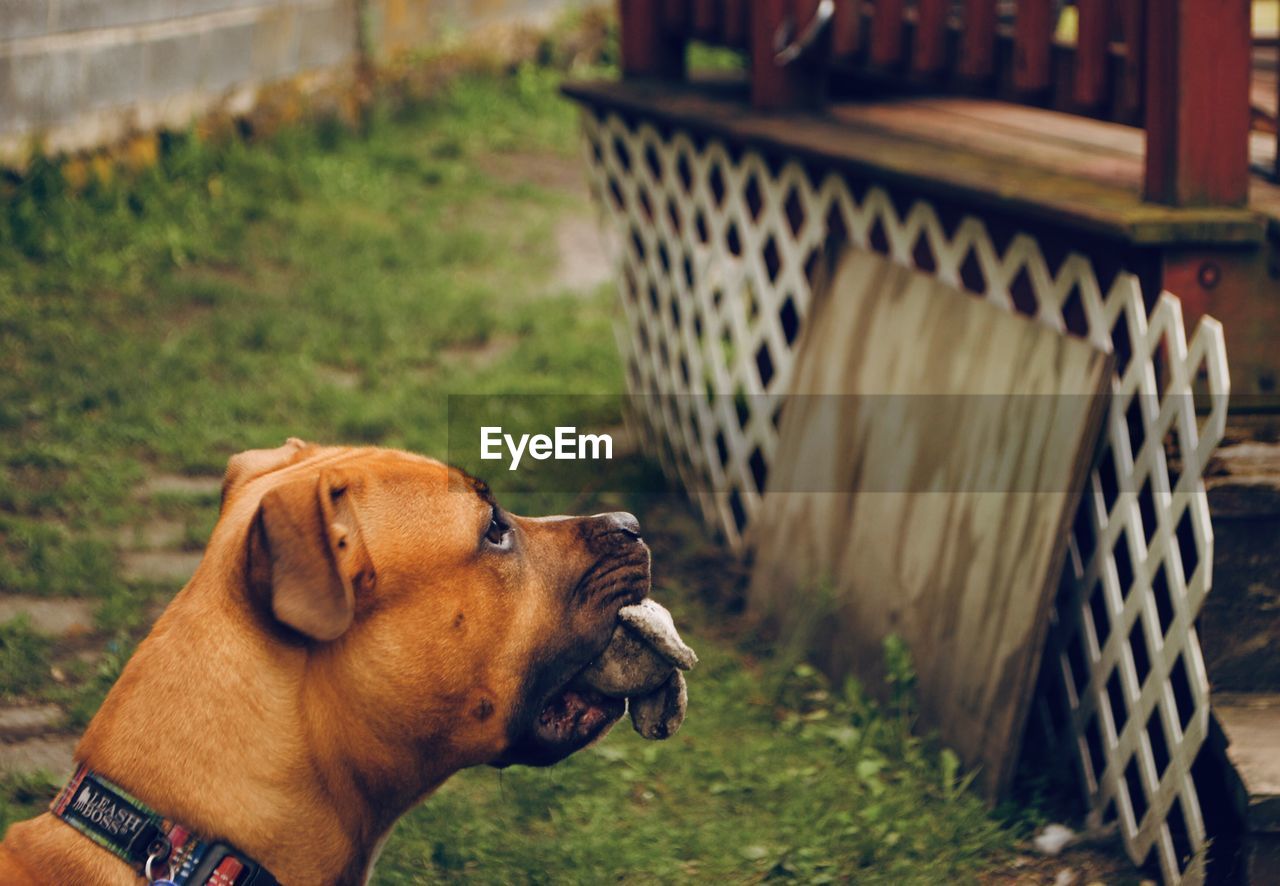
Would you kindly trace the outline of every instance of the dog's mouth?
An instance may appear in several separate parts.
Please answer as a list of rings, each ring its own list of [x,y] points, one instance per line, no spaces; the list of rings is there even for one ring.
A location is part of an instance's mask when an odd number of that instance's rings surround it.
[[[547,695],[530,723],[492,765],[501,768],[511,765],[549,766],[586,747],[604,736],[625,713],[627,700],[607,696],[586,685],[581,678],[584,667],[576,672],[557,689]]]
[[[546,747],[571,753],[602,737],[613,724],[619,720],[625,711],[626,703],[624,699],[608,697],[575,679],[568,686],[553,695],[535,720],[532,730],[537,740]]]
[[[646,598],[650,588],[648,554],[645,548],[643,559],[638,556],[619,562],[597,564],[575,592],[584,607],[596,610],[594,636],[589,640],[579,639],[570,653],[559,657],[556,677],[544,673],[542,686],[552,688],[532,697],[537,700],[525,710],[536,711],[507,750],[493,765],[500,767],[516,764],[535,766],[551,765],[602,738],[626,711],[626,699],[607,696],[588,685],[582,678],[584,672],[606,647],[617,623],[617,610]]]

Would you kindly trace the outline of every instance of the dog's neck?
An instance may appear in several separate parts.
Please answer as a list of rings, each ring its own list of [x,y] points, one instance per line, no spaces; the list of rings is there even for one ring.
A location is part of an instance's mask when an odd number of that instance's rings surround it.
[[[260,625],[234,622],[254,619],[247,608],[204,605],[188,587],[174,601],[132,658],[79,744],[76,757],[168,817],[204,836],[223,838],[271,870],[283,882],[362,882],[381,842],[399,816],[448,776],[379,738],[341,698],[341,688],[320,679],[301,679],[306,671],[325,667],[304,647],[268,643]],[[183,703],[204,684],[239,690],[240,701],[230,710]],[[340,693],[336,699],[318,696],[327,692]]]

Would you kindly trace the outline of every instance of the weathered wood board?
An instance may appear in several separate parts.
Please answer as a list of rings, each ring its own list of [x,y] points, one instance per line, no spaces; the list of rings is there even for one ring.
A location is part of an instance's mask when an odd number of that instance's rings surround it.
[[[799,636],[832,673],[857,673],[870,689],[883,685],[882,642],[892,633],[907,641],[917,670],[922,729],[935,729],[968,765],[981,767],[977,782],[989,798],[1000,795],[1012,774],[1076,504],[1100,435],[1113,363],[1101,351],[868,252],[847,251],[811,310],[761,510],[752,530],[757,554],[749,605],[794,641]]]

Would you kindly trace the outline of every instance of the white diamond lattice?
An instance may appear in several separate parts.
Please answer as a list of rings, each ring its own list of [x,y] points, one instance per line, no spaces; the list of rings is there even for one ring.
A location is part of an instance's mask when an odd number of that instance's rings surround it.
[[[641,432],[668,472],[696,497],[707,520],[740,552],[777,444],[777,408],[794,366],[793,350],[811,302],[810,271],[836,228],[854,247],[874,249],[958,287],[967,286],[1002,308],[1021,311],[1066,334],[1069,326],[1118,358],[1103,453],[1084,490],[1046,652],[1061,673],[1061,690],[1092,814],[1097,819],[1117,818],[1129,853],[1137,863],[1154,854],[1167,883],[1200,881],[1205,831],[1191,768],[1208,728],[1208,686],[1194,622],[1211,581],[1212,533],[1201,472],[1224,430],[1229,384],[1221,326],[1212,318],[1202,318],[1188,347],[1178,299],[1164,292],[1147,308],[1136,276],[1121,272],[1103,294],[1090,259],[1072,252],[1053,271],[1034,236],[1020,232],[1000,251],[980,218],[962,216],[949,234],[932,205],[917,199],[902,213],[882,186],[862,188],[831,172],[816,182],[794,158],[773,166],[754,149],[735,153],[717,139],[701,142],[679,129],[666,135],[645,121],[630,125],[614,113],[583,113],[592,192],[622,246],[617,261],[623,316],[618,335]],[[1197,397],[1208,414],[1197,422]]]

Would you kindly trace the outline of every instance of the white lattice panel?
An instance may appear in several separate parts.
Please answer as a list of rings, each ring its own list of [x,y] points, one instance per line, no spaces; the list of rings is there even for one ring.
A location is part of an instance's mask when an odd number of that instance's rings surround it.
[[[1211,582],[1213,543],[1202,472],[1224,431],[1229,383],[1221,327],[1213,320],[1202,321],[1188,348],[1178,300],[1164,293],[1148,315],[1131,277],[1122,282],[1136,291],[1121,303],[1133,355],[1117,373],[1103,456],[1089,478],[1070,541],[1064,592],[1057,605],[1049,652],[1057,658],[1082,771],[1094,814],[1100,820],[1118,819],[1131,855],[1138,861],[1154,849],[1166,882],[1202,881],[1205,829],[1190,769],[1208,731],[1208,684],[1194,622]],[[1197,419],[1197,388],[1208,413]]]
[[[696,496],[707,518],[741,551],[777,444],[777,412],[794,364],[793,349],[808,311],[815,260],[836,234],[857,248],[874,249],[1066,333],[1080,334],[1118,358],[1104,452],[1079,508],[1047,653],[1057,661],[1085,787],[1095,818],[1117,818],[1130,855],[1139,863],[1153,852],[1167,882],[1196,881],[1203,873],[1191,859],[1205,846],[1205,832],[1190,766],[1206,736],[1209,690],[1193,622],[1210,584],[1212,534],[1201,472],[1223,432],[1229,386],[1221,327],[1206,317],[1188,347],[1178,300],[1166,292],[1147,308],[1136,277],[1122,272],[1103,294],[1089,258],[1072,253],[1052,269],[1035,238],[1019,233],[999,249],[981,219],[965,215],[948,230],[931,204],[918,200],[901,212],[887,191],[874,185],[861,191],[834,173],[815,180],[794,160],[773,165],[751,149],[737,154],[716,140],[700,144],[689,134],[587,113],[584,118],[593,193],[623,246],[618,259],[624,317],[618,333],[641,430],[669,472]],[[1208,418],[1196,419],[1197,391]]]

